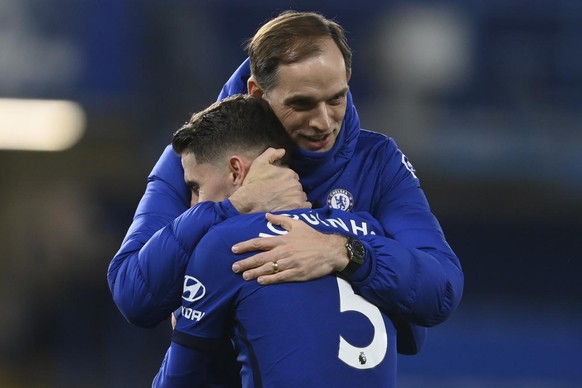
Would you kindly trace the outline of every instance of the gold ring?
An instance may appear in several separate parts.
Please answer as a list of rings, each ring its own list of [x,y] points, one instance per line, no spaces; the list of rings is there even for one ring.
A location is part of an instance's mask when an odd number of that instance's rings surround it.
[[[272,267],[273,273],[277,273],[279,270],[279,266],[277,262],[273,262],[272,265]]]

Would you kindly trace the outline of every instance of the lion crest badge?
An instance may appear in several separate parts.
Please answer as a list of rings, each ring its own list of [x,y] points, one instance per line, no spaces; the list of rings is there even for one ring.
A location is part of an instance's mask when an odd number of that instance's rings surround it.
[[[354,205],[354,198],[352,194],[348,190],[342,189],[334,189],[328,194],[327,201],[328,206],[332,208],[344,211],[348,211],[348,212],[352,210]]]

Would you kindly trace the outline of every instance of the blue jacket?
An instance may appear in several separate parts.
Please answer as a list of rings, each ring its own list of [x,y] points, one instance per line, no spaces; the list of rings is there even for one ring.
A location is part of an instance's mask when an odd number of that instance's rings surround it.
[[[391,139],[381,134],[362,129],[349,92],[346,115],[334,147],[323,154],[298,149],[291,164],[301,178],[301,182],[313,207],[328,205],[350,211],[368,211],[383,225],[385,236],[364,236],[362,240],[370,254],[366,263],[348,279],[354,290],[391,316],[398,331],[398,352],[405,354],[416,354],[424,343],[427,327],[441,323],[451,315],[460,301],[463,289],[463,273],[458,259],[447,243],[438,222],[432,213],[411,164]],[[238,213],[228,200],[218,203],[201,203],[189,209],[189,192],[183,180],[183,171],[178,157],[168,145],[149,177],[146,191],[138,207],[133,221],[120,249],[111,262],[108,273],[108,282],[117,306],[128,321],[140,326],[153,326],[164,320],[180,305],[181,281],[189,258],[198,242],[213,225]],[[248,59],[237,70],[225,85],[219,97],[246,92],[246,82],[250,72]]]

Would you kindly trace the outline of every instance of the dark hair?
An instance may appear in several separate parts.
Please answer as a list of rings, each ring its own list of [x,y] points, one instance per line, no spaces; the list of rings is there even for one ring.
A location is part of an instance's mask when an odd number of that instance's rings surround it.
[[[332,38],[341,52],[344,59],[347,75],[351,75],[352,53],[346,38],[344,29],[337,23],[317,13],[309,12],[286,11],[264,24],[247,43],[246,47],[251,63],[251,72],[255,77],[259,85],[265,90],[269,90],[276,85],[276,73],[279,65],[293,63],[307,57],[316,55],[322,51],[321,38]]]
[[[292,141],[279,120],[266,101],[255,96],[238,94],[227,98],[214,104],[202,111],[194,114],[189,121],[173,134],[172,147],[177,154],[193,153],[198,163],[216,162],[227,153],[236,152],[242,152],[254,158],[270,147],[286,149],[285,157],[281,160],[281,164],[288,164],[293,145]]]

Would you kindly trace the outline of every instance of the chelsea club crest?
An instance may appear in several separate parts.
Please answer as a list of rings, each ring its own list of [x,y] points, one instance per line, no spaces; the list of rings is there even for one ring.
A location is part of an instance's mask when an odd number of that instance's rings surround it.
[[[351,211],[354,205],[354,199],[352,194],[348,191],[344,189],[333,189],[328,195],[327,199],[327,203],[331,208],[338,209],[344,211]]]

